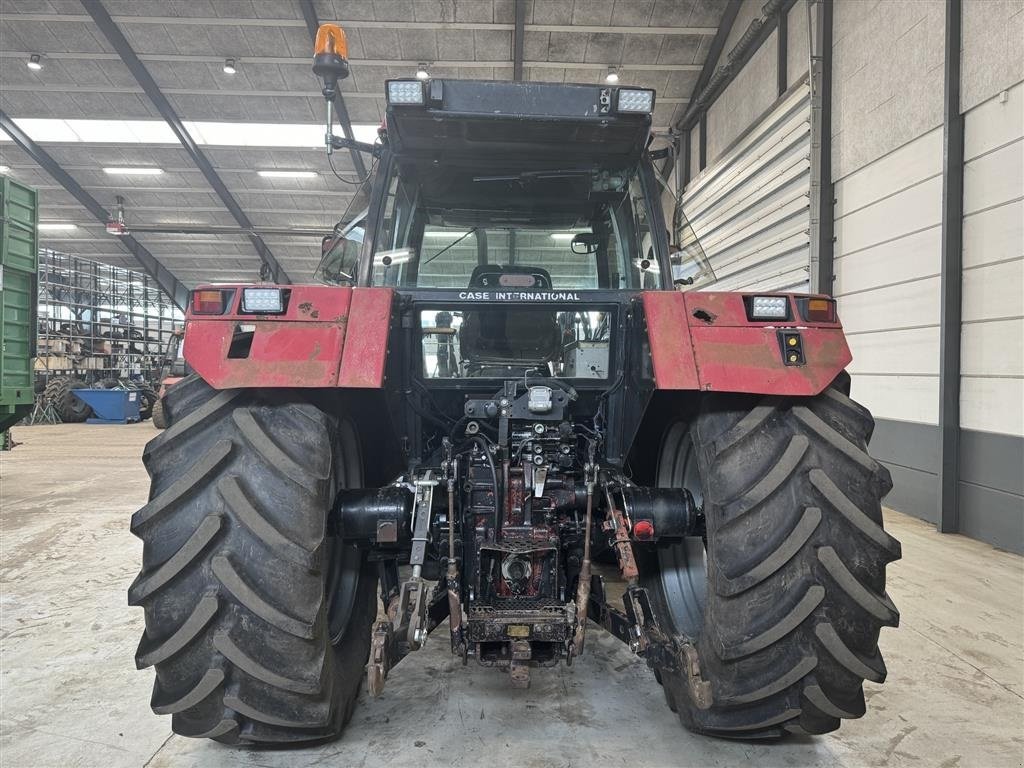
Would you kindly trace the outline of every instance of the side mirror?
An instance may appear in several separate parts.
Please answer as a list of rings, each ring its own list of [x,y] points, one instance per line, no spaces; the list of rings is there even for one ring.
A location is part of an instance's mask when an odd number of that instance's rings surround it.
[[[592,233],[579,233],[574,236],[570,245],[572,252],[579,255],[592,254],[597,252],[599,243],[599,236]]]

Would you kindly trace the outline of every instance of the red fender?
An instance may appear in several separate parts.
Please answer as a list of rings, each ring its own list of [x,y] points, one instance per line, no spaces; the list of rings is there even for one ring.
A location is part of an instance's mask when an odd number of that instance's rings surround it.
[[[668,390],[693,390],[786,395],[815,395],[823,391],[853,358],[840,323],[805,322],[801,320],[762,322],[748,320],[742,293],[650,291],[642,295],[657,389]],[[799,332],[805,362],[800,365],[785,365],[779,337],[780,329]],[[788,296],[793,318],[800,318],[793,294],[770,294]]]
[[[243,286],[203,286],[196,290],[213,289],[231,293],[225,313],[216,315],[196,314],[191,307],[187,316],[184,355],[188,364],[216,389],[249,387],[354,388],[379,388],[383,385],[394,290],[389,288],[359,288],[297,285],[276,286],[289,293],[286,312],[279,315],[241,314],[239,310]],[[246,333],[252,331],[251,345],[244,357],[228,357],[236,332]]]

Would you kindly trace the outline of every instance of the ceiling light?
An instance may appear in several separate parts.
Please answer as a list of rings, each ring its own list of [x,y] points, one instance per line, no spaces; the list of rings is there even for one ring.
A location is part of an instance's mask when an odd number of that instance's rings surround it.
[[[612,84],[619,82],[619,74],[615,68],[610,68],[608,72],[605,77],[605,81]]]
[[[314,178],[319,175],[314,171],[304,170],[259,170],[257,175],[267,178]]]
[[[65,231],[77,229],[77,225],[72,223],[52,222],[40,222],[37,228],[41,231]]]
[[[224,63],[223,70],[224,74],[233,75],[237,73],[236,64],[236,60],[233,58],[227,58]]]
[[[469,232],[459,231],[429,230],[431,231],[424,231],[423,236],[433,238],[441,238],[454,239],[466,236]]]
[[[11,170],[9,166],[5,165],[0,165],[0,174],[9,174]]]
[[[551,238],[555,240],[571,240],[575,237],[575,233],[551,233]]]
[[[429,79],[430,75],[426,63],[419,63],[416,73],[416,78],[423,80]]]
[[[127,175],[150,176],[161,175],[164,171],[160,168],[154,167],[104,167],[103,170],[107,175]]]
[[[180,144],[178,139],[164,120],[61,119],[55,118],[17,118],[12,121],[37,143],[57,143],[138,144],[143,145]],[[185,126],[198,145],[223,146],[247,146],[318,149],[323,147],[324,127],[319,123],[254,123],[185,121]],[[372,144],[378,137],[379,123],[353,125],[353,139]],[[13,141],[6,132],[0,131],[0,144]]]
[[[30,55],[29,61],[27,63],[28,68],[37,71],[42,69],[43,67],[40,54],[34,54],[36,53]]]

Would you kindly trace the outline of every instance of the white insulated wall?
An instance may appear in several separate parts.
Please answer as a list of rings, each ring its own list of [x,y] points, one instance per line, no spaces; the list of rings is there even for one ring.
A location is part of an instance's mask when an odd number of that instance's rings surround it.
[[[962,344],[961,349],[961,424],[962,428],[1024,437],[1024,83],[1019,83],[978,104],[965,114],[965,132]]]
[[[871,410],[875,418],[932,425],[938,423],[940,282],[942,171],[942,133],[944,0],[837,0],[834,7],[832,164],[835,189],[835,296],[853,355],[851,393]]]
[[[835,182],[835,280],[834,291],[853,357],[851,368],[854,396],[871,410],[875,418],[938,424],[939,362],[939,284],[941,241],[942,155],[942,130],[940,126]]]

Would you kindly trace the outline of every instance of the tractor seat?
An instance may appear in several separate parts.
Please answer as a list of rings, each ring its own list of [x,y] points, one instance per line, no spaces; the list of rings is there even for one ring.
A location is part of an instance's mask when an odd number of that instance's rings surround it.
[[[463,360],[473,363],[540,364],[556,359],[561,349],[561,333],[555,312],[516,308],[510,309],[497,308],[465,312],[459,335],[460,350]],[[488,264],[477,266],[472,273],[469,288],[496,291],[513,291],[552,290],[550,274],[544,269],[529,266]]]

